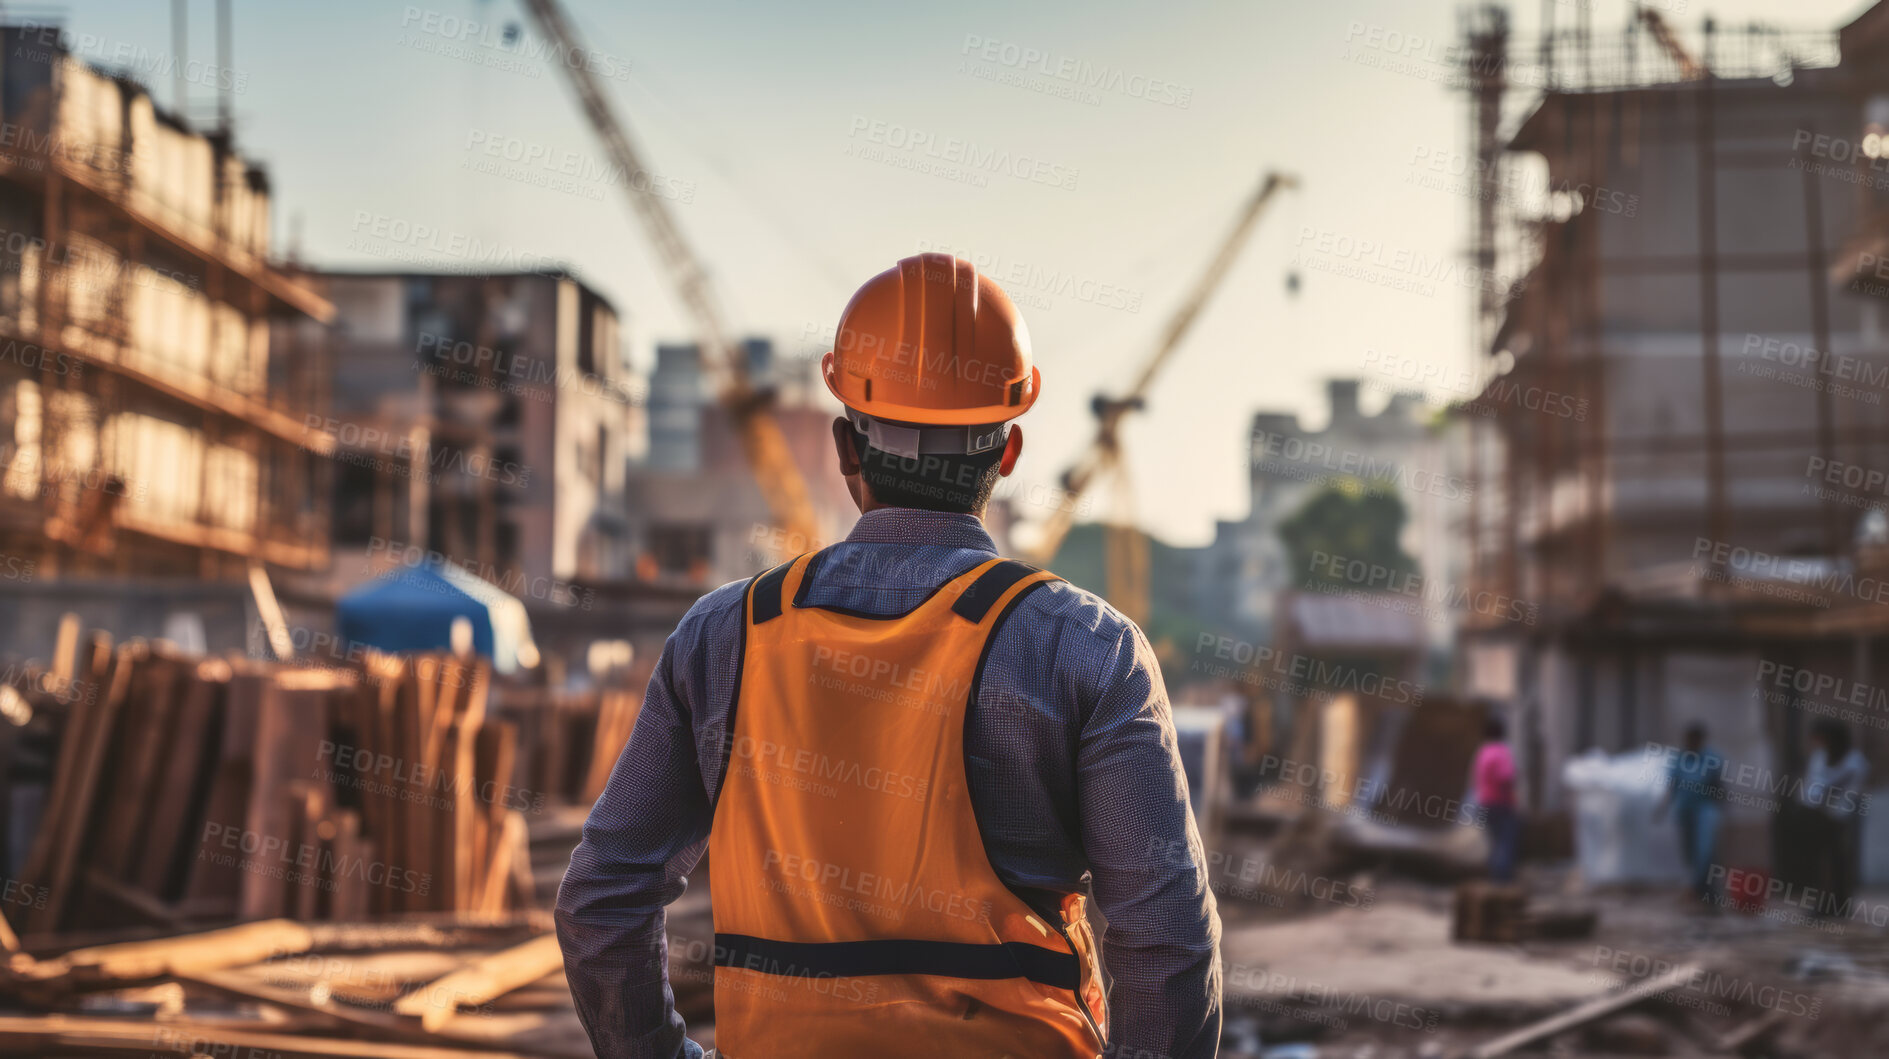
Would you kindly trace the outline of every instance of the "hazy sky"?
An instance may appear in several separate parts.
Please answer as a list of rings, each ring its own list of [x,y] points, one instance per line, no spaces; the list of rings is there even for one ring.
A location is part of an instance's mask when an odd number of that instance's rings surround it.
[[[1012,285],[1031,329],[1046,389],[1026,425],[1025,479],[1051,481],[1090,435],[1090,395],[1122,386],[1266,169],[1293,171],[1304,186],[1275,205],[1128,434],[1142,522],[1175,543],[1199,543],[1246,507],[1244,438],[1254,410],[1288,410],[1321,421],[1323,379],[1345,373],[1391,382],[1368,364],[1412,362],[1464,370],[1470,291],[1448,281],[1409,291],[1332,272],[1345,259],[1326,252],[1304,267],[1297,297],[1284,285],[1294,254],[1366,239],[1403,261],[1458,260],[1466,243],[1466,199],[1409,182],[1429,158],[1460,162],[1468,117],[1462,96],[1444,86],[1458,5],[1442,0],[1015,3],[980,0],[950,4],[701,2],[652,4],[565,0],[658,180],[711,271],[734,326],[775,336],[786,352],[813,350],[858,282],[919,249],[951,249],[1028,280]],[[304,257],[318,266],[468,267],[457,248],[478,240],[526,262],[561,260],[616,302],[638,364],[687,328],[644,240],[557,68],[505,50],[500,33],[523,12],[509,0],[334,0],[312,5],[236,0],[233,81],[241,147],[268,165],[276,191],[278,244],[299,230]],[[154,69],[169,55],[170,5],[159,0],[71,0],[64,20],[84,53]],[[1689,29],[1704,15],[1833,30],[1869,5],[1858,0],[1665,0],[1660,6]],[[213,59],[213,1],[190,0],[191,58]],[[1627,0],[1593,0],[1596,27],[1622,25]],[[1518,39],[1533,34],[1543,5],[1531,1],[1513,11]],[[192,88],[194,113],[211,103],[209,76]],[[438,233],[424,242],[385,237],[419,227]],[[966,157],[994,157],[1002,168],[973,168]]]

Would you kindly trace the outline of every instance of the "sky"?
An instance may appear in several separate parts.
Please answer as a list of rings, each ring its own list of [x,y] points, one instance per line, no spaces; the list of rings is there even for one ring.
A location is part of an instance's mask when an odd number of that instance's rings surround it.
[[[685,4],[564,0],[605,84],[738,332],[771,335],[785,354],[818,354],[854,287],[919,250],[955,251],[1005,278],[1029,325],[1045,389],[1024,425],[1023,485],[1052,482],[1090,438],[1092,395],[1124,388],[1266,171],[1295,174],[1300,187],[1274,202],[1126,435],[1135,511],[1140,523],[1171,544],[1199,544],[1248,507],[1245,440],[1255,411],[1295,411],[1309,427],[1323,423],[1326,378],[1364,376],[1367,410],[1418,369],[1450,379],[1477,367],[1468,344],[1471,286],[1376,267],[1372,283],[1346,273],[1362,245],[1375,260],[1453,267],[1468,245],[1468,199],[1422,174],[1459,172],[1468,148],[1466,99],[1445,84],[1459,6],[1447,0],[962,2],[949,5],[705,0]],[[516,0],[328,0],[317,5],[235,0],[230,83],[240,149],[267,166],[275,193],[274,238],[317,268],[466,268],[473,241],[519,263],[562,262],[619,308],[634,364],[647,369],[656,343],[688,337],[688,321],[557,67],[504,46],[506,23],[530,26]],[[154,0],[75,0],[55,7],[80,54],[133,69],[169,69],[172,5]],[[1658,5],[1683,29],[1703,18],[1833,30],[1869,6],[1864,0],[1664,0]],[[188,0],[188,59],[214,63],[214,0]],[[218,71],[189,65],[189,114],[211,114]],[[1591,0],[1597,29],[1625,23],[1627,0]],[[1544,5],[1530,2],[1511,11],[1518,41],[1534,35]],[[174,99],[167,73],[152,88],[163,104]],[[1572,20],[1579,0],[1547,6]]]

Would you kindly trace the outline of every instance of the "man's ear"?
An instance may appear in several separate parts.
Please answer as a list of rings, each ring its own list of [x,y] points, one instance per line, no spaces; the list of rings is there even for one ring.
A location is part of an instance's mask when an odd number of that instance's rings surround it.
[[[839,469],[842,476],[850,478],[859,474],[861,469],[859,459],[853,443],[853,427],[846,417],[836,417],[832,425],[832,429]]]
[[[1007,477],[1012,473],[1023,448],[1023,434],[1021,427],[1013,424],[1010,428],[1003,453],[999,463],[1000,476]]]

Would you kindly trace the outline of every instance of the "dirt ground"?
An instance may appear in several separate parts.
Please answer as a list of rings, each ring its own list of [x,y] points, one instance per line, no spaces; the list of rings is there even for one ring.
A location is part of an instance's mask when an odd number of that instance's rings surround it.
[[[1684,982],[1628,1009],[1509,1053],[1517,1056],[1730,1055],[1847,1059],[1889,1054],[1889,936],[1868,923],[1801,920],[1791,915],[1714,912],[1668,891],[1583,892],[1570,880],[1542,871],[1525,879],[1543,900],[1591,907],[1600,914],[1592,936],[1502,944],[1465,944],[1450,941],[1450,888],[1398,881],[1362,885],[1375,897],[1370,907],[1257,909],[1223,898],[1228,1032],[1222,1055],[1232,1059],[1409,1059],[1457,1056],[1515,1029],[1678,968]]]

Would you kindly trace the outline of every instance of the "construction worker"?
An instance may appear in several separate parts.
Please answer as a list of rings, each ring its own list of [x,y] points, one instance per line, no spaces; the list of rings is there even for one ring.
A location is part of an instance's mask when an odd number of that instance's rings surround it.
[[[1012,472],[1023,444],[1013,420],[1036,402],[1040,381],[1022,319],[1004,291],[961,258],[925,253],[870,279],[846,306],[823,374],[847,413],[832,424],[837,463],[862,514],[847,540],[709,593],[694,605],[665,645],[632,735],[587,823],[558,896],[556,917],[568,983],[600,1057],[697,1057],[668,985],[665,913],[706,851],[714,926],[715,1055],[734,1059],[1162,1056],[1185,1059],[1217,1055],[1221,1017],[1218,919],[1160,672],[1143,632],[1095,596],[1023,563],[1000,559],[981,519],[997,479]],[[1108,920],[1100,949],[1084,913],[1085,888]]]

